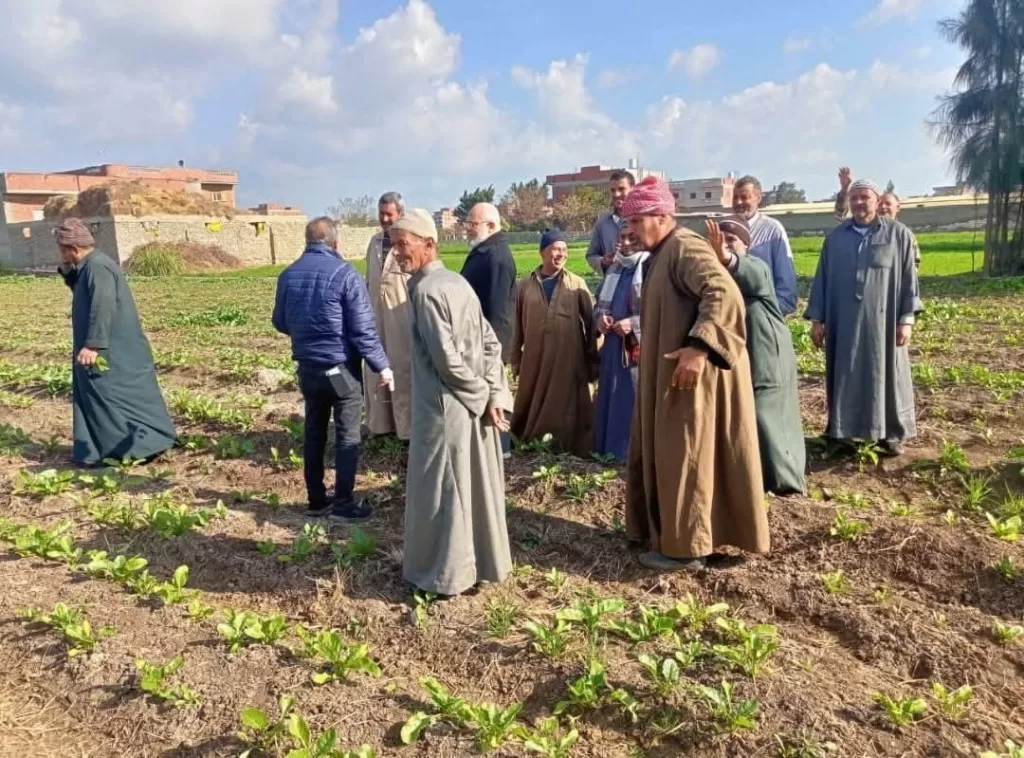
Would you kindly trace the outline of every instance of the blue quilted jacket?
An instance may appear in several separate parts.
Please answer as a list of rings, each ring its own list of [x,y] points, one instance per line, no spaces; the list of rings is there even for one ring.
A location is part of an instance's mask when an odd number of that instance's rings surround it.
[[[351,264],[341,259],[329,245],[316,243],[308,246],[302,255],[282,272],[278,278],[272,322],[277,330],[291,337],[292,356],[301,366],[313,369],[327,369],[341,364],[358,365],[361,359],[377,374],[390,365],[379,338],[367,289],[363,279]]]

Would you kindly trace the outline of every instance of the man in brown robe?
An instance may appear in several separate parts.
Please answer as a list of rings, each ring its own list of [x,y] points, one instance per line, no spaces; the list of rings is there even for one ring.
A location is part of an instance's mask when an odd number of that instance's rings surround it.
[[[651,251],[644,277],[640,318],[643,329],[637,395],[627,473],[626,520],[628,537],[637,541],[650,540],[651,551],[639,556],[643,565],[660,571],[699,570],[716,547],[728,544],[750,552],[765,553],[771,545],[764,503],[753,388],[746,346],[745,313],[742,294],[707,242],[695,233],[676,227],[674,198],[666,182],[649,177],[638,185],[623,204],[623,213],[643,248]]]
[[[565,269],[568,253],[565,237],[560,230],[545,230],[541,242],[542,264],[517,285],[515,327],[510,359],[513,373],[519,379],[513,414],[512,432],[520,440],[529,441],[550,434],[558,447],[579,456],[589,455],[593,448],[593,400],[590,383],[596,380],[599,366],[596,331],[593,324],[593,299],[585,280]]]

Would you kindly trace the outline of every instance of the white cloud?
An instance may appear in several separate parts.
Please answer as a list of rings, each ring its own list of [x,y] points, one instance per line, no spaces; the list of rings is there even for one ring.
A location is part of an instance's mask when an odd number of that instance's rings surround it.
[[[872,86],[893,90],[931,92],[942,92],[951,88],[956,72],[956,68],[947,68],[929,71],[904,69],[901,65],[875,60],[868,69],[867,76]]]
[[[927,45],[918,47],[914,51],[914,57],[919,60],[923,60],[928,59],[932,55],[934,51],[932,47]]]
[[[783,41],[783,51],[788,54],[792,54],[809,50],[814,44],[813,40],[809,37],[803,36],[799,36],[791,34]]]
[[[700,79],[718,66],[722,56],[720,48],[711,43],[700,43],[684,51],[676,50],[671,53],[668,64],[669,70],[680,70],[693,79]]]
[[[899,19],[910,19],[915,18],[923,0],[879,0],[878,4],[868,13],[858,20],[858,24],[879,25]]]
[[[609,69],[605,69],[600,72],[596,79],[596,86],[600,89],[611,89],[623,86],[631,83],[641,78],[644,73],[644,69],[640,67],[625,67],[627,68]]]

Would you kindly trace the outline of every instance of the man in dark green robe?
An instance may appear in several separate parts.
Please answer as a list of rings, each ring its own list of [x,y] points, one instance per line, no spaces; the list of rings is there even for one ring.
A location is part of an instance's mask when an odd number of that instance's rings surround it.
[[[176,434],[158,385],[151,348],[142,330],[134,300],[118,264],[95,248],[95,242],[87,225],[78,218],[64,220],[55,232],[61,255],[60,273],[73,292],[72,316],[73,344],[73,458],[79,464],[96,465],[109,458],[138,460],[149,459],[174,446]]]
[[[747,345],[754,390],[759,446],[765,491],[781,495],[806,493],[805,469],[806,455],[798,388],[797,363],[791,335],[775,295],[772,272],[765,262],[746,253],[750,243],[750,228],[742,217],[731,217],[718,222],[706,221],[709,241],[721,261],[732,274],[744,298],[746,309]]]

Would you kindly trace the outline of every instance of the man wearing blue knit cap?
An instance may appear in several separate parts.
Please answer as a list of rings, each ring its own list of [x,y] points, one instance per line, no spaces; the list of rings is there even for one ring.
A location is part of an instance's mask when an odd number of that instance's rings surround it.
[[[587,457],[593,449],[593,402],[590,383],[596,380],[599,363],[596,332],[593,321],[593,299],[584,279],[566,270],[568,249],[565,236],[559,229],[548,229],[543,233],[541,241],[541,265],[519,282],[516,293],[515,327],[510,359],[513,372],[519,379],[513,413],[512,432],[520,440],[540,439],[549,433],[560,450]]]

